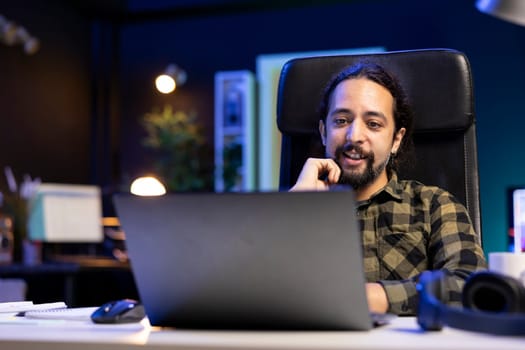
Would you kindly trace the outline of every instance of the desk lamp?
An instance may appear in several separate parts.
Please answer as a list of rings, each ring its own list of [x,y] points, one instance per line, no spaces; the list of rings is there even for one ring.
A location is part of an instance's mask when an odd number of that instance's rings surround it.
[[[164,73],[158,76],[155,81],[155,84],[158,91],[165,94],[169,94],[175,90],[177,86],[181,86],[185,83],[187,79],[187,75],[185,71],[178,66],[174,64],[169,64]]]
[[[521,0],[477,0],[476,5],[477,9],[482,12],[513,23],[520,25],[525,26],[525,1]]]
[[[145,176],[137,178],[133,181],[130,188],[130,192],[135,195],[142,196],[158,196],[163,195],[167,192],[164,186],[159,180],[152,176]]]

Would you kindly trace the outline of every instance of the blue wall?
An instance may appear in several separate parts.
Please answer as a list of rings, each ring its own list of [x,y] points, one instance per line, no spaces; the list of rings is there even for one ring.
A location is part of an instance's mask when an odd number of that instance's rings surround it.
[[[477,114],[482,211],[483,243],[486,252],[507,250],[507,187],[525,185],[525,165],[523,153],[525,121],[522,105],[525,100],[525,28],[499,20],[477,11],[474,0],[370,0],[331,5],[306,6],[294,9],[274,9],[243,13],[199,16],[129,23],[122,26],[120,41],[122,146],[121,163],[124,176],[131,176],[142,171],[147,158],[137,140],[143,136],[136,121],[153,107],[168,103],[179,109],[196,111],[199,117],[208,127],[208,134],[211,140],[213,133],[213,79],[215,71],[246,69],[255,72],[255,57],[260,54],[384,46],[388,51],[397,50],[446,47],[460,50],[468,56],[473,70]],[[187,70],[189,77],[188,83],[175,94],[167,97],[156,94],[151,87],[151,81],[169,62],[175,62]]]

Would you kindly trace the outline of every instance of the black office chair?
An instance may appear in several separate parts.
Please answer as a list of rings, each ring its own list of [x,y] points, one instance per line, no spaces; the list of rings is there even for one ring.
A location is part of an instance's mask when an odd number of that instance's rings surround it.
[[[282,136],[280,175],[280,189],[284,190],[293,186],[307,157],[324,157],[324,150],[318,132],[319,117],[317,113],[322,91],[327,82],[335,73],[361,59],[370,59],[382,65],[396,75],[405,89],[415,115],[414,141],[416,154],[416,163],[412,169],[398,171],[399,179],[414,179],[428,185],[435,185],[450,191],[467,207],[477,233],[481,236],[478,166],[472,79],[469,62],[463,53],[448,49],[427,49],[356,55],[315,57],[294,59],[286,63],[282,69],[278,88],[277,109],[277,123]]]

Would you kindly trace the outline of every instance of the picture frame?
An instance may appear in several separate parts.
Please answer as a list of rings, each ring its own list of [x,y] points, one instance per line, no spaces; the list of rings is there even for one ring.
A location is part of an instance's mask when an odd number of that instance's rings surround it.
[[[512,250],[516,253],[522,253],[525,249],[525,187],[521,187],[512,190],[512,200],[513,234],[510,238]]]
[[[255,126],[255,83],[254,74],[246,69],[237,71],[220,71],[215,73],[215,103],[214,107],[215,133],[215,192],[253,191],[256,187],[255,164]]]

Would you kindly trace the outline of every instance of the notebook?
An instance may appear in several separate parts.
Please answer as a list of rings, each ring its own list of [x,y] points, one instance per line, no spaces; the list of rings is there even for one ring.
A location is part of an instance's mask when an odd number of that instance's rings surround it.
[[[171,194],[158,197],[143,197],[121,194],[114,196],[115,208],[126,236],[126,244],[139,295],[151,324],[157,326],[198,329],[340,330],[368,330],[374,326],[367,305],[360,236],[355,216],[354,196],[352,191],[330,192],[189,193]]]
[[[52,319],[61,320],[82,321],[91,322],[91,314],[99,307],[75,307],[71,308],[62,308],[42,310],[36,310],[26,311],[23,316],[27,318],[40,319]]]

